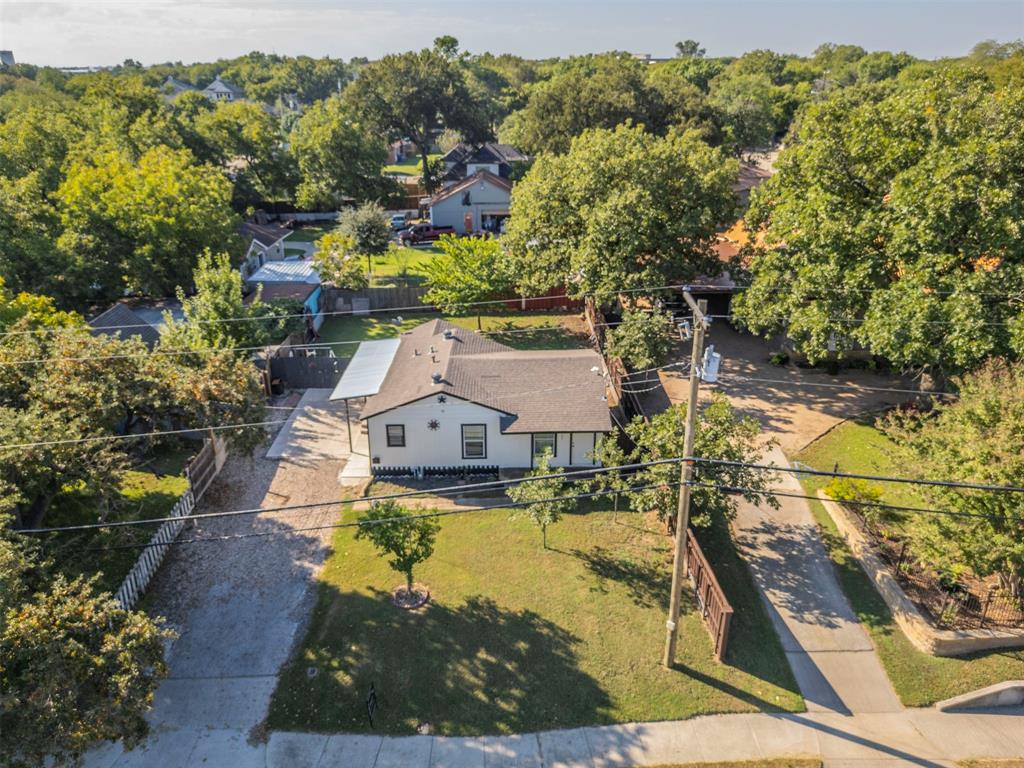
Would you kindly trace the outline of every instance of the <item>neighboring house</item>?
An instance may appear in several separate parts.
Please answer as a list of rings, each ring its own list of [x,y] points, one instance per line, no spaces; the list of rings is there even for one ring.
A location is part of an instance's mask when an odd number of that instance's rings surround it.
[[[359,416],[366,423],[371,469],[394,467],[458,471],[466,467],[497,467],[501,469],[529,469],[543,450],[551,450],[551,466],[596,467],[591,455],[597,441],[612,430],[601,356],[593,350],[516,350],[440,319],[426,322],[398,338],[361,344],[330,399],[335,400],[369,397]]]
[[[10,66],[14,66],[16,64],[14,56],[12,50],[0,50],[0,65]]]
[[[137,314],[127,305],[119,303],[88,321],[93,336],[110,336],[125,340],[132,338],[140,338],[150,350],[155,347],[160,337],[158,330]]]
[[[161,87],[162,92],[168,100],[172,101],[180,95],[187,92],[198,91],[199,89],[188,83],[177,79],[172,76],[168,76],[165,80]]]
[[[262,224],[254,222],[244,222],[238,229],[244,240],[249,240],[249,246],[244,258],[243,271],[243,278],[269,261],[283,260],[286,256],[285,245],[285,238],[293,231],[278,224]]]
[[[515,164],[527,161],[527,157],[510,145],[488,142],[480,145],[461,143],[444,155],[442,159],[445,165],[445,173],[439,178],[443,187],[458,183],[482,170],[504,179],[509,179]]]
[[[473,175],[440,191],[429,202],[431,223],[435,226],[452,226],[459,235],[482,231],[500,234],[504,222],[509,216],[512,183],[486,170],[479,170]]]
[[[218,102],[225,101],[229,102],[244,99],[244,93],[236,87],[222,80],[218,75],[202,92],[208,99],[214,102]]]
[[[246,279],[246,288],[252,292],[246,297],[246,301],[251,302],[255,295],[255,290],[258,285],[262,285],[262,300],[268,301],[274,298],[292,298],[303,302],[305,310],[308,314],[308,323],[313,331],[318,331],[324,321],[323,308],[323,296],[319,274],[310,260],[268,261]]]

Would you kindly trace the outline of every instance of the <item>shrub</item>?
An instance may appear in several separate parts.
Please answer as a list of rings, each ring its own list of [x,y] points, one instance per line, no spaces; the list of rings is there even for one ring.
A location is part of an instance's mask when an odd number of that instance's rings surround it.
[[[789,354],[779,351],[771,354],[769,360],[772,365],[779,366],[783,366],[789,363],[790,359]]]

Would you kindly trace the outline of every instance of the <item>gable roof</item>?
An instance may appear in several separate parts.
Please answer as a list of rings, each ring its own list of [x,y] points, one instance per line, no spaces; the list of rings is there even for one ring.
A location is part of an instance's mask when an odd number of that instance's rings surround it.
[[[265,247],[272,246],[288,235],[292,231],[278,224],[260,224],[253,222],[245,222],[240,225],[239,230],[244,237],[257,241],[261,245]]]
[[[240,97],[244,95],[242,90],[235,86],[221,79],[218,74],[211,83],[202,90],[208,93],[229,93]]]
[[[529,159],[512,145],[493,142],[487,142],[480,144],[471,144],[464,142],[457,145],[441,158],[446,163],[510,163]]]
[[[133,338],[140,338],[151,350],[161,338],[159,332],[125,304],[118,303],[88,321],[93,336],[115,336],[122,340]]]
[[[174,95],[189,91],[197,91],[199,89],[189,83],[180,80],[168,74],[162,86],[163,90]]]
[[[486,182],[505,191],[510,193],[512,188],[511,182],[483,169],[473,175],[440,191],[431,198],[429,202],[431,206],[470,188],[478,181]]]
[[[607,432],[611,427],[601,357],[592,350],[516,350],[443,320],[427,321],[401,337],[398,349],[377,394],[369,399],[360,416],[365,419],[422,399],[443,394],[472,402],[501,413],[501,431],[508,434],[538,432]],[[441,374],[441,382],[433,383],[433,373]]]

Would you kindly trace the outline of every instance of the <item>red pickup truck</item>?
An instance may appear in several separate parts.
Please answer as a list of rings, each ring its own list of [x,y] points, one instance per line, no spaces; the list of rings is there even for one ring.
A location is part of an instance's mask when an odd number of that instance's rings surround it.
[[[400,242],[404,244],[411,244],[431,242],[436,241],[440,236],[448,234],[452,235],[456,233],[452,226],[440,226],[436,227],[428,223],[420,223],[402,231],[399,235]]]

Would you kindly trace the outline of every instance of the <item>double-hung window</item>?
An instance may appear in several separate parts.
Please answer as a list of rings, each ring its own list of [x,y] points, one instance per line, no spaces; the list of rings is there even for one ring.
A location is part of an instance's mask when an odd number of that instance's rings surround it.
[[[390,424],[386,426],[386,443],[388,447],[406,447],[405,426],[401,424]]]
[[[557,437],[556,433],[533,433],[533,453],[534,457],[540,457],[545,451],[549,451],[552,457],[557,456]]]
[[[482,424],[462,424],[462,459],[486,459],[486,425]]]

